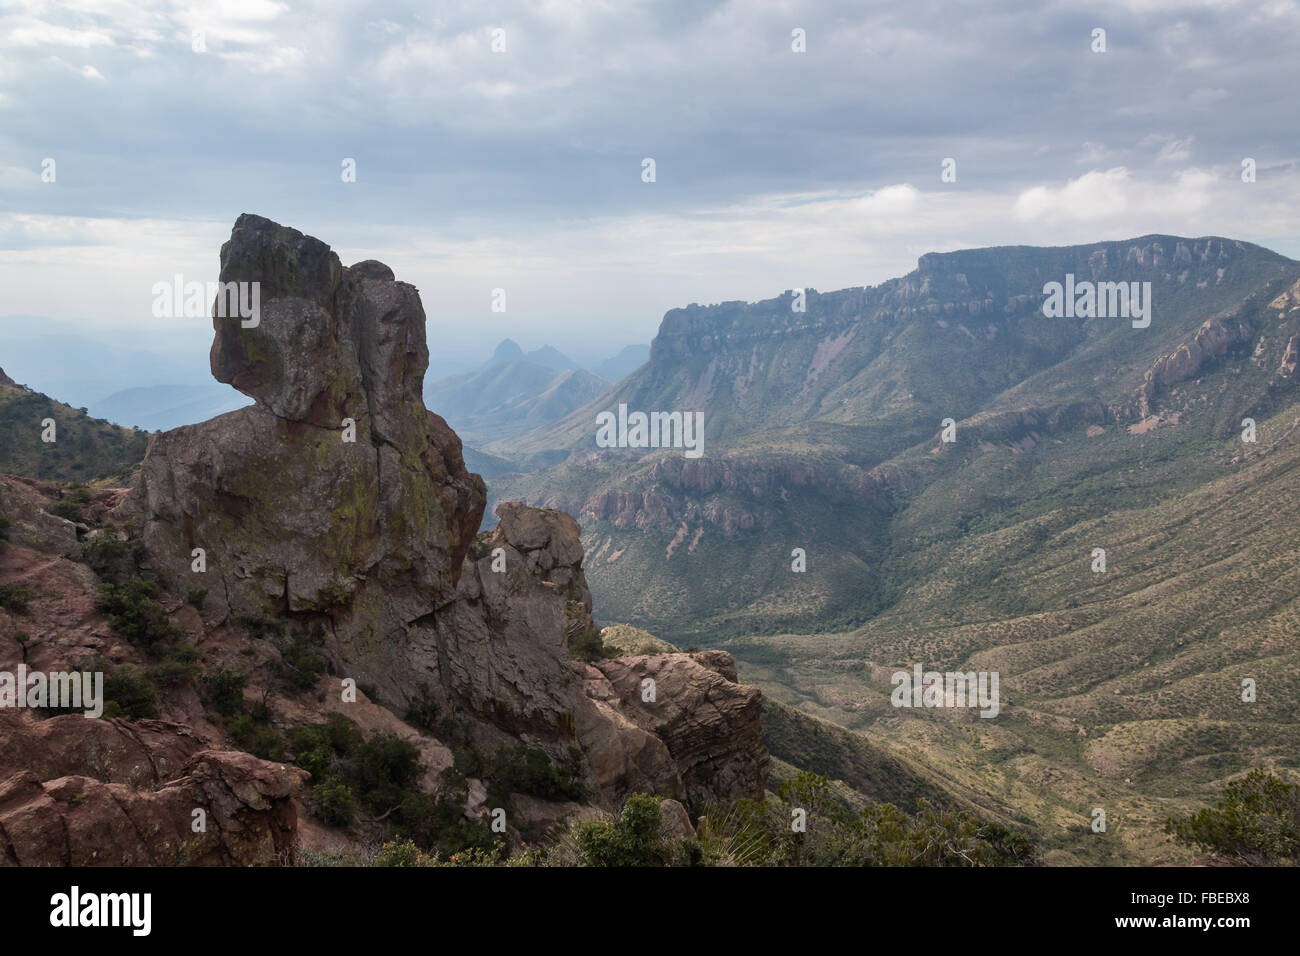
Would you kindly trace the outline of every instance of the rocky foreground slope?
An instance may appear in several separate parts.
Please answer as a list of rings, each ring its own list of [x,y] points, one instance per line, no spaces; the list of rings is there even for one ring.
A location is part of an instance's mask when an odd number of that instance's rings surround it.
[[[164,630],[205,670],[244,670],[246,698],[261,693],[263,710],[285,726],[343,712],[367,731],[389,731],[416,742],[425,761],[424,789],[436,794],[455,758],[445,742],[396,718],[415,709],[436,713],[460,746],[485,754],[525,747],[577,768],[574,792],[596,807],[614,808],[634,790],[702,805],[763,794],[768,763],[759,728],[760,693],[738,683],[730,656],[719,652],[626,657],[585,664],[570,657],[569,640],[593,630],[578,524],[564,513],[504,503],[495,530],[478,534],[486,499],[483,480],[466,470],[458,437],[420,398],[429,357],[419,293],[377,261],[345,267],[325,243],[260,217],[243,215],[220,253],[222,282],[260,282],[260,320],[247,328],[238,317],[214,319],[213,375],[255,399],[255,405],[153,437],[137,480],[126,494],[86,500],[101,520],[83,523],[49,514],[63,490],[37,482],[2,479],[0,509],[9,522],[9,543],[0,553],[0,575],[34,595],[22,615],[0,608],[0,667],[84,668],[106,661],[144,666],[150,648],[120,638],[121,623],[106,620],[94,592],[109,569],[76,563],[124,541],[141,575],[159,581]],[[83,862],[80,847],[102,848],[97,863],[162,862],[153,842],[109,839],[108,832],[171,833],[182,805],[207,809],[219,837],[178,850],[190,862],[267,862],[292,856],[304,771],[232,751],[226,725],[210,720],[193,689],[163,697],[158,725],[64,715],[37,721],[29,712],[0,726],[0,821],[10,862]],[[581,808],[578,802],[518,797],[509,832],[531,833]],[[325,673],[297,694],[273,675],[297,668],[305,646],[322,659]],[[488,816],[487,788],[469,772],[465,813]],[[43,829],[82,836],[62,842],[37,839]],[[29,756],[42,747],[61,756],[41,764]]]

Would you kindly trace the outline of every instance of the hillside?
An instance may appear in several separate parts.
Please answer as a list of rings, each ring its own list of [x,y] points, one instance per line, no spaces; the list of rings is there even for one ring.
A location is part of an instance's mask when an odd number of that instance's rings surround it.
[[[916,758],[986,810],[1034,821],[1054,863],[1184,859],[1158,830],[1165,815],[1197,804],[1252,765],[1299,770],[1297,655],[1288,637],[1300,623],[1300,559],[1293,531],[1300,516],[1300,265],[1248,244],[1216,239],[1147,238],[1068,249],[993,249],[924,257],[917,272],[881,287],[810,297],[808,318],[790,319],[780,301],[669,312],[647,367],[571,418],[512,442],[525,455],[563,447],[558,465],[496,481],[489,494],[567,508],[583,523],[588,573],[604,619],[637,625],[676,642],[724,647],[768,696]],[[918,662],[939,670],[999,671],[1004,707],[996,721],[892,708],[890,673]],[[595,411],[621,402],[640,409],[702,409],[708,437],[705,456],[589,447]],[[1039,310],[1042,285],[1069,270],[1098,279],[1152,281],[1155,317],[1147,330],[1118,319],[1046,319]],[[1123,824],[1097,840],[1086,825],[1098,805]],[[1241,701],[1244,678],[1258,682],[1258,701]],[[939,440],[943,418],[955,419],[955,442]],[[1093,548],[1106,549],[1107,571],[1093,572]],[[795,548],[804,550],[807,571],[791,570]],[[1255,420],[1255,443],[1242,441],[1245,418]]]
[[[147,433],[117,426],[87,415],[85,410],[74,409],[43,394],[27,390],[0,371],[0,473],[21,474],[32,478],[84,482],[110,477],[123,481],[143,458],[149,437]],[[55,424],[52,443],[41,440],[46,428],[41,423],[52,418]]]
[[[878,287],[807,296],[807,313],[790,313],[791,298],[670,311],[653,345],[651,362],[608,393],[556,423],[484,449],[534,471],[494,482],[489,496],[563,508],[583,523],[589,573],[613,620],[641,623],[670,637],[699,625],[727,629],[842,625],[866,620],[889,601],[881,574],[907,490],[929,482],[942,421],[955,420],[958,440],[949,451],[1031,444],[1154,419],[1152,401],[1174,414],[1168,389],[1216,362],[1243,369],[1193,427],[1184,418],[1178,434],[1223,439],[1249,409],[1264,415],[1293,388],[1295,379],[1279,375],[1297,322],[1267,305],[1300,276],[1298,264],[1255,246],[1223,239],[1148,238],[1064,249],[995,249],[924,256],[916,272]],[[1149,328],[1138,329],[1122,318],[1048,319],[1041,314],[1042,286],[1069,272],[1104,280],[1151,281],[1156,313]],[[595,449],[595,413],[622,405],[645,411],[703,411],[706,441],[702,459],[685,459],[679,450]],[[1110,446],[1123,459],[1141,455],[1152,425],[1125,444]],[[808,552],[808,572],[798,578],[789,571],[793,548]]]

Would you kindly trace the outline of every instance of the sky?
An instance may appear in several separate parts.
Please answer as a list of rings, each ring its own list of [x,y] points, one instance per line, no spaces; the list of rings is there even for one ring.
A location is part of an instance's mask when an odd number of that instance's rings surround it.
[[[688,304],[768,298],[790,288],[868,286],[911,271],[921,253],[1002,244],[1062,245],[1161,233],[1246,239],[1300,259],[1300,126],[1295,101],[1300,10],[1294,0],[1170,0],[727,3],[704,0],[403,3],[103,0],[0,0],[0,315],[46,317],[92,331],[128,327],[138,334],[207,320],[153,318],[153,284],[172,279],[215,281],[220,246],[240,212],[258,213],[328,241],[346,264],[377,257],[421,290],[435,359],[483,359],[507,335],[529,350],[548,343],[586,362],[652,338],[665,311]],[[492,312],[493,289],[505,289],[505,312]],[[1255,182],[1242,182],[1244,159],[1254,159]],[[942,179],[943,160],[955,160],[955,182]]]

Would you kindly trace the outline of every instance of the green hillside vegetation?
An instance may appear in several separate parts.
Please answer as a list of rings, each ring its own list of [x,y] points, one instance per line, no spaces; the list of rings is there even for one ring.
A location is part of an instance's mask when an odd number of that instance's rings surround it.
[[[120,427],[88,416],[84,409],[78,410],[21,386],[0,384],[0,472],[48,480],[85,482],[106,479],[118,484],[125,484],[132,470],[143,460],[149,437],[147,432]],[[47,443],[42,438],[46,418],[55,421],[55,441]]]

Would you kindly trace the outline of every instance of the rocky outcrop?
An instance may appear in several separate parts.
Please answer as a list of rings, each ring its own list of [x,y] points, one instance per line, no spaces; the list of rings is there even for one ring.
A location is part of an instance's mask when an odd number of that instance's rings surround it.
[[[567,637],[593,629],[578,525],[568,514],[507,503],[498,507],[496,529],[476,535],[485,506],[484,483],[465,468],[460,440],[441,418],[423,408],[420,385],[429,360],[423,311],[417,291],[374,260],[344,267],[325,243],[259,217],[243,215],[222,250],[220,279],[226,283],[259,283],[260,315],[213,318],[212,374],[255,399],[255,405],[154,437],[138,479],[114,516],[142,537],[149,567],[175,595],[206,588],[206,623],[245,626],[249,619],[277,619],[296,633],[319,632],[333,673],[373,688],[379,701],[400,712],[423,688],[484,754],[523,743],[561,757],[574,743],[586,754],[589,789],[607,806],[632,789],[695,799],[745,790],[767,758],[756,732],[746,736],[731,715],[758,706],[758,692],[724,680],[703,664],[679,654],[664,692],[677,729],[666,741],[655,734],[654,711],[629,715],[620,690],[593,687],[593,670],[570,659]],[[723,786],[715,794],[704,779],[706,764]],[[747,761],[744,770],[724,768],[733,756]],[[206,569],[196,570],[196,549],[202,549]],[[762,755],[740,757],[742,742]]]
[[[57,499],[57,493],[45,487],[37,480],[0,475],[0,516],[9,522],[5,537],[12,543],[50,553],[63,555],[75,548],[78,542],[78,528],[73,522],[48,513],[45,509]]]
[[[418,393],[428,360],[424,316],[416,290],[373,262],[346,269],[324,243],[256,216],[241,216],[222,252],[222,282],[261,282],[259,323],[246,329],[239,317],[214,318],[213,374],[256,400],[255,405],[159,435],[152,441],[139,478],[118,515],[140,529],[153,569],[178,593],[203,585],[215,618],[315,617],[327,627],[333,660],[355,677],[377,682],[395,669],[387,649],[405,642],[406,629],[455,597],[456,582],[486,501],[483,482],[464,468],[459,441],[442,420],[424,409]],[[193,571],[194,549],[203,549],[206,571]]]
[[[296,814],[292,798],[309,775],[302,770],[265,761],[245,753],[204,750],[190,754],[194,741],[183,729],[152,720],[133,725],[66,715],[38,722],[7,714],[0,724],[0,860],[7,865],[111,866],[134,865],[268,865],[293,862]]]
[[[1152,402],[1159,388],[1178,383],[1196,375],[1209,360],[1222,356],[1233,345],[1251,339],[1253,332],[1251,326],[1237,315],[1220,315],[1206,320],[1190,338],[1171,352],[1160,356],[1145,374],[1143,383],[1136,397],[1136,408],[1130,410],[1140,419],[1152,415]]]
[[[1289,341],[1280,365],[1276,374],[1283,378],[1291,378],[1296,375],[1297,367],[1300,363],[1300,335],[1293,335]]]
[[[151,444],[138,482],[119,510],[120,517],[139,526],[155,571],[180,593],[201,584],[209,590],[209,609],[214,618],[315,617],[327,625],[333,659],[360,679],[376,680],[391,667],[383,648],[404,642],[406,627],[454,598],[461,565],[481,519],[485,496],[482,480],[465,470],[458,439],[442,420],[424,409],[418,393],[428,360],[424,316],[415,287],[395,281],[389,270],[371,261],[346,269],[324,243],[256,216],[241,216],[222,252],[222,282],[260,282],[261,310],[257,327],[245,328],[238,317],[214,318],[213,373],[255,399],[256,405],[157,436]],[[194,548],[205,551],[206,569],[201,575],[191,570]]]
[[[14,380],[7,376],[2,368],[0,368],[0,386],[16,386],[17,384]]]
[[[637,725],[654,733],[666,746],[680,774],[687,800],[698,807],[713,801],[726,802],[744,798],[762,798],[770,759],[760,737],[761,694],[757,689],[739,684],[734,659],[724,651],[710,651],[694,654],[671,654],[604,660],[595,664],[618,698],[622,712]]]

